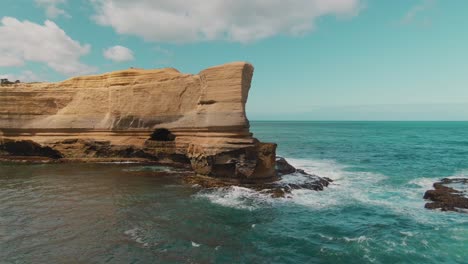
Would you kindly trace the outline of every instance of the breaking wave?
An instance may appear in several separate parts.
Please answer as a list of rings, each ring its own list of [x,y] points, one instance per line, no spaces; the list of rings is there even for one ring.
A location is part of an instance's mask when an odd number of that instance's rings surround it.
[[[403,214],[411,217],[420,222],[429,222],[434,220],[430,215],[435,213],[424,208],[425,201],[423,198],[424,192],[430,188],[437,178],[420,177],[401,184],[391,183],[388,176],[376,173],[360,171],[353,171],[351,166],[340,164],[332,160],[318,160],[296,159],[287,158],[288,162],[297,168],[302,169],[311,174],[329,178],[334,181],[322,191],[316,191],[305,189],[293,190],[289,198],[272,198],[266,193],[238,186],[234,186],[227,188],[218,188],[210,190],[203,190],[196,194],[195,198],[206,199],[215,204],[228,207],[247,210],[254,210],[266,206],[272,206],[294,204],[311,208],[315,210],[324,210],[363,204],[367,206],[383,207],[392,211],[397,214]],[[307,181],[307,177],[295,174],[283,176],[279,183],[289,184],[300,183]]]

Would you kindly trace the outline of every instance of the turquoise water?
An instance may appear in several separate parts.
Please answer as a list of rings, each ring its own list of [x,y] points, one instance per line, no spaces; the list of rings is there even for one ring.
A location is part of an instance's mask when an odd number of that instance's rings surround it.
[[[437,180],[444,177],[468,177],[468,123],[460,122],[251,122],[252,130],[259,139],[279,143],[278,154],[285,157],[293,164],[309,172],[335,179],[334,184],[322,192],[299,190],[293,192],[292,198],[274,199],[257,192],[240,187],[211,190],[204,190],[180,183],[182,172],[158,166],[144,167],[136,165],[97,164],[55,165],[0,165],[0,262],[11,263],[468,263],[468,214],[424,210],[423,194]],[[295,181],[294,177],[288,176],[285,181]]]

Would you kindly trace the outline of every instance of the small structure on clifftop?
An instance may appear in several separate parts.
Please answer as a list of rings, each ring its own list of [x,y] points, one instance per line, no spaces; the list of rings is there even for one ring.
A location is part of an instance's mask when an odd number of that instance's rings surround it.
[[[1,86],[6,85],[17,84],[21,82],[18,80],[14,81],[16,82],[11,82],[6,78],[2,79],[0,79],[0,85],[3,85]]]

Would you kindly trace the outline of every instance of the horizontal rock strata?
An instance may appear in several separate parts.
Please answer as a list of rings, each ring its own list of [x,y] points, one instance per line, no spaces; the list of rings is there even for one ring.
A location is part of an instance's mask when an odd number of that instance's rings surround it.
[[[258,142],[250,132],[245,109],[253,73],[253,66],[242,61],[205,69],[198,74],[184,74],[172,68],[152,70],[131,69],[92,76],[77,77],[58,83],[23,83],[0,86],[0,158],[4,160],[10,157],[26,156],[33,157],[42,156],[48,159],[63,161],[123,160],[135,158],[166,163],[190,164],[194,171],[201,175],[248,180],[275,178],[275,156],[276,144]]]

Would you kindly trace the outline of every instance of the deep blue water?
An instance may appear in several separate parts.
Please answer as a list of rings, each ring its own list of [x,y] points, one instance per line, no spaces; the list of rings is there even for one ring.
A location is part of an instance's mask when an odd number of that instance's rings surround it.
[[[226,189],[204,190],[180,183],[177,171],[162,167],[146,167],[126,165],[83,164],[71,165],[0,165],[0,263],[275,263],[468,263],[468,214],[424,210],[423,194],[435,181],[444,177],[468,177],[468,123],[462,122],[251,122],[252,131],[259,140],[279,143],[278,154],[285,157],[293,164],[309,172],[335,179],[334,184],[322,192],[298,190],[293,193],[292,198],[274,199],[255,191],[240,187]],[[294,181],[295,177],[286,177],[285,181]]]

